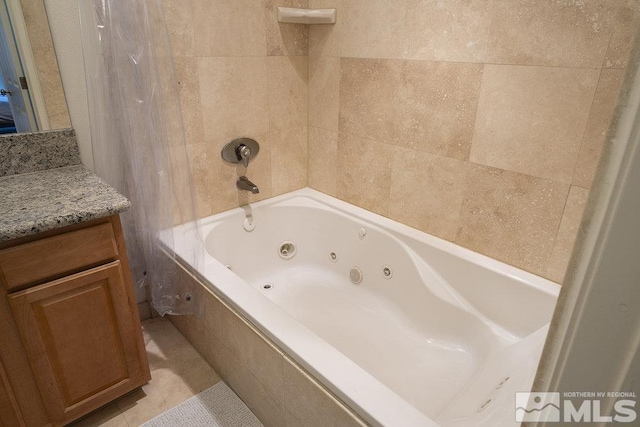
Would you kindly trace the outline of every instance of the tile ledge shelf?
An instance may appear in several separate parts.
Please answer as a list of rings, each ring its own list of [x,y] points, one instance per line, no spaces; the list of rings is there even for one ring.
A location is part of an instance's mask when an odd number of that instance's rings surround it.
[[[303,9],[299,8],[277,7],[277,14],[278,22],[282,23],[305,24],[335,24],[336,20],[336,9]]]

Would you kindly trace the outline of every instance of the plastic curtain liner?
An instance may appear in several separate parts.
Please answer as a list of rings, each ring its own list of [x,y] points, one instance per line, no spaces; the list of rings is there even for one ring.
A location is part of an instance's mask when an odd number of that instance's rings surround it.
[[[194,302],[181,287],[175,257],[172,226],[183,223],[192,222],[193,238],[192,261],[198,263],[202,246],[195,213],[193,188],[184,137],[173,58],[160,0],[79,0],[82,36],[95,173],[131,200],[132,208],[121,216],[138,300],[144,297],[143,286],[148,286],[152,307],[161,314],[185,314],[193,312]]]

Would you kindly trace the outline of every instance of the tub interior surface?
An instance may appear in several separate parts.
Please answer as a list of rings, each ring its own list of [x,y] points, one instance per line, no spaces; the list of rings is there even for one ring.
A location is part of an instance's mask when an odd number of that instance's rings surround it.
[[[434,325],[415,323],[404,314],[401,308],[391,304],[381,296],[352,284],[342,275],[312,264],[302,264],[283,269],[251,284],[279,306],[345,355],[369,372],[423,412],[432,416],[438,414],[471,378],[477,370],[481,357],[476,349],[454,336],[446,337],[440,332],[436,334]],[[271,285],[270,289],[264,289],[264,285]]]

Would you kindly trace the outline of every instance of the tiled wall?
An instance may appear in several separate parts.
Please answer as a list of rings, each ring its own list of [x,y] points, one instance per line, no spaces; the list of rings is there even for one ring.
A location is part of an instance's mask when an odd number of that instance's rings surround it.
[[[267,0],[164,0],[180,88],[180,101],[201,217],[309,185],[316,189],[558,282],[562,281],[616,99],[639,16],[636,0]],[[275,6],[334,7],[338,9],[338,24],[315,26],[277,24]],[[258,139],[262,152],[247,170],[223,163],[219,154],[224,143],[240,135]],[[258,196],[236,191],[235,180],[244,173],[261,188]]]
[[[197,195],[198,213],[201,217],[307,186],[308,27],[301,25],[279,25],[276,20],[275,6],[307,7],[307,0],[164,0],[165,16],[169,31],[180,88],[180,100],[187,143]],[[223,163],[220,152],[225,143],[239,136],[252,137],[260,143],[261,151],[248,169]],[[236,190],[235,183],[237,176],[245,175],[259,187],[260,193],[256,197]]]
[[[623,75],[639,16],[637,2],[622,0],[309,0],[310,7],[337,7],[338,23],[334,26],[312,26],[309,35],[309,186],[458,244],[559,282],[563,279]]]

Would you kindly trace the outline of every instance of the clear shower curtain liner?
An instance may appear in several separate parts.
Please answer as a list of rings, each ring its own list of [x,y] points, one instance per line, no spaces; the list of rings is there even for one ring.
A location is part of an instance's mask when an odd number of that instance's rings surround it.
[[[197,263],[202,253],[202,242],[196,221],[193,191],[184,137],[173,58],[160,0],[79,0],[83,46],[95,173],[131,200],[132,208],[121,216],[134,280],[138,287],[148,286],[152,307],[162,315],[193,313],[194,302],[181,287],[175,260],[173,233],[168,232],[174,225],[189,223],[191,260],[184,261]]]

